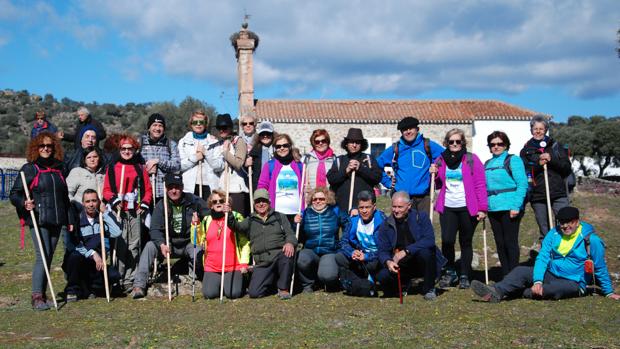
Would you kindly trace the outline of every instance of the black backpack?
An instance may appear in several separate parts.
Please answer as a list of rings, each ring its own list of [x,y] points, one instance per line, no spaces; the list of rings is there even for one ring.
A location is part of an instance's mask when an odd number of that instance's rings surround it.
[[[339,276],[340,282],[345,294],[352,296],[359,297],[375,297],[378,295],[374,284],[366,278],[362,278],[352,271],[345,267],[341,267],[339,271]]]

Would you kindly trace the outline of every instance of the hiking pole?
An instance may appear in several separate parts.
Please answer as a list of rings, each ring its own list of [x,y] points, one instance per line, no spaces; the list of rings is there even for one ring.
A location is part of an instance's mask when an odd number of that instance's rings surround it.
[[[125,165],[122,165],[121,169],[121,173],[120,186],[118,192],[121,201],[120,202],[117,208],[117,214],[116,212],[117,220],[117,221],[121,222],[121,212],[124,194],[123,193],[124,181],[125,169]],[[112,263],[115,268],[118,264],[117,255],[117,251],[118,239],[115,239],[115,244],[114,249],[112,255]],[[129,236],[129,232],[127,232],[127,236]]]
[[[349,214],[352,208],[353,200],[354,184],[355,180],[356,172],[357,171],[353,170],[351,176],[351,181],[349,194],[348,209]]]
[[[305,187],[306,175],[306,162],[302,162],[302,173],[300,193],[300,199],[298,211],[298,214],[301,215],[302,209],[302,204],[304,200]],[[295,255],[298,247],[295,247],[293,255],[293,270],[290,287],[290,293],[292,296],[294,287],[296,263],[295,262]],[[295,235],[297,240],[299,239],[299,235],[301,222],[296,224],[296,230]]]
[[[432,226],[433,220],[433,203],[435,192],[435,179],[436,173],[432,171],[431,175],[430,190],[430,197],[429,212],[429,216],[431,224]]]
[[[398,268],[397,271],[398,288],[399,292],[399,304],[402,305],[403,303],[403,297],[402,288],[401,275],[400,268]]]
[[[103,261],[104,265],[103,269],[104,279],[104,283],[106,295],[107,302],[110,302],[110,292],[108,276],[107,265],[107,255],[105,245],[105,233],[104,228],[103,213],[99,206],[99,219],[100,231],[101,253],[101,257]],[[102,194],[102,189],[97,182],[98,194],[100,198]]]
[[[193,239],[193,265],[192,286],[192,302],[196,301],[195,300],[195,289],[196,269],[196,255],[197,235],[198,231],[197,226],[196,224],[192,224],[192,228],[194,232]]]
[[[548,216],[548,230],[551,230],[554,225],[552,207],[551,205],[550,194],[547,165],[546,162],[543,166],[544,172],[545,187],[546,195],[547,206]]]
[[[199,179],[199,196],[201,199],[205,199],[203,197],[203,181],[202,170],[203,160],[200,160],[199,163],[198,173]]]
[[[249,187],[250,207],[250,211],[252,215],[254,213],[253,196],[253,183],[252,170],[252,166],[251,166],[249,167],[248,168],[248,181]]]
[[[483,244],[484,256],[485,276],[485,282],[488,286],[489,281],[488,274],[488,267],[487,248],[486,229],[486,216],[483,220]]]
[[[46,254],[42,242],[39,229],[34,211],[34,209],[29,211],[35,232],[35,234],[39,247],[41,257],[52,297],[56,311],[58,311],[58,306],[53,288],[52,282],[49,270],[46,259]],[[30,201],[30,194],[28,184],[26,180],[25,175],[22,170],[20,173],[23,186],[27,201]]]
[[[164,184],[164,198],[163,196],[164,204],[165,235],[166,241],[166,245],[168,248],[168,252],[166,255],[167,266],[168,284],[168,296],[170,302],[172,299],[171,272],[170,257],[170,253],[171,247],[169,243],[169,220],[168,211],[169,213],[168,203],[167,199],[168,199],[167,191]]]
[[[220,303],[223,303],[224,289],[225,264],[226,252],[227,239],[226,235],[228,228],[228,217],[229,213],[227,209],[224,216],[223,248],[222,257],[222,268],[220,284]],[[225,162],[225,167],[224,171],[225,175],[225,202],[227,206],[229,202],[229,169],[228,162]],[[206,249],[205,252],[206,255]],[[232,284],[232,278],[231,281]]]

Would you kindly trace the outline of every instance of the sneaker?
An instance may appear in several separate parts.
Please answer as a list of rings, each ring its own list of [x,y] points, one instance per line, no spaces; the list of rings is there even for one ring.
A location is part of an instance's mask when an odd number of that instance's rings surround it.
[[[132,292],[132,298],[135,299],[145,298],[145,293],[143,288],[137,287],[133,287]]]
[[[477,280],[473,280],[471,283],[471,287],[473,291],[477,296],[481,298],[482,301],[493,303],[499,303],[502,297],[495,287],[489,286]]]
[[[65,302],[68,303],[77,302],[78,300],[78,295],[73,293],[67,293],[65,297]]]
[[[88,297],[86,298],[90,300],[92,299],[95,299],[97,297],[95,293],[89,293]]]
[[[430,290],[423,296],[424,300],[428,301],[432,301],[437,299],[437,296],[436,291],[434,288]]]
[[[280,300],[287,300],[291,299],[291,294],[286,290],[279,290],[277,294]]]
[[[461,276],[459,279],[459,288],[462,289],[466,289],[470,288],[470,282],[468,277],[466,276]]]
[[[458,281],[458,277],[456,271],[452,270],[446,270],[444,274],[441,278],[438,285],[441,288],[445,288],[452,287],[456,285]]]
[[[308,286],[303,288],[302,293],[308,294],[312,294],[314,291],[314,290],[312,286]]]
[[[32,296],[32,306],[34,310],[41,311],[49,310],[51,308],[50,307],[47,303],[43,297],[44,296],[40,293],[33,293]]]

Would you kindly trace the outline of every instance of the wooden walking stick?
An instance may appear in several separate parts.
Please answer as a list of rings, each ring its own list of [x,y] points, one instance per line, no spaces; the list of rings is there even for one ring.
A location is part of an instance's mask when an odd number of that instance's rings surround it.
[[[302,173],[300,193],[300,199],[298,211],[298,214],[301,215],[302,209],[302,204],[304,199],[306,179],[306,162],[302,162]],[[295,276],[295,269],[296,265],[295,260],[295,255],[297,248],[295,247],[293,255],[293,270],[290,287],[290,294],[293,295]],[[299,235],[301,222],[296,224],[296,230],[295,235],[297,240],[299,239]]]
[[[352,208],[353,200],[354,187],[356,172],[357,171],[353,170],[351,176],[351,181],[349,194],[348,209],[349,214]]]
[[[249,188],[250,206],[250,210],[252,214],[254,213],[253,196],[253,187],[252,170],[252,166],[248,167],[248,180]]]
[[[553,214],[550,197],[550,190],[549,186],[548,173],[547,165],[546,163],[543,165],[544,173],[545,188],[546,194],[547,207],[548,215],[548,230],[550,230],[553,228],[554,224],[553,218]]]
[[[110,292],[108,276],[107,265],[107,255],[105,245],[105,233],[104,228],[103,213],[99,206],[99,217],[100,231],[101,253],[101,257],[103,261],[104,265],[103,269],[105,290],[107,302],[110,302]],[[102,187],[101,188],[97,182],[98,195],[100,199],[102,196]]]
[[[168,284],[168,296],[170,302],[172,299],[171,272],[170,255],[171,247],[169,241],[169,218],[168,214],[169,210],[168,205],[168,199],[167,190],[164,184],[164,198],[163,196],[164,204],[164,213],[165,233],[166,245],[168,248],[168,252],[166,255],[167,266]]]
[[[58,311],[58,306],[55,295],[49,270],[46,259],[46,254],[42,242],[38,225],[37,223],[35,214],[34,209],[29,211],[35,232],[35,234],[39,247],[40,253],[47,279],[51,294],[54,304],[56,310]],[[25,175],[22,170],[20,173],[22,183],[26,197],[26,201],[30,201],[30,194],[28,184],[26,180]]]
[[[121,169],[121,173],[120,186],[118,190],[118,194],[121,200],[119,204],[118,203],[117,211],[116,215],[119,222],[121,221],[121,214],[123,199],[124,194],[123,193],[125,169],[125,165],[122,165]],[[112,262],[113,266],[117,266],[118,263],[117,258],[117,244],[118,240],[116,238],[115,241],[115,246],[112,255]]]
[[[220,285],[220,303],[223,303],[224,289],[225,262],[226,252],[227,238],[226,234],[228,229],[228,217],[229,213],[228,210],[225,212],[224,219],[223,244],[222,263],[222,267]],[[224,171],[225,175],[225,202],[227,206],[229,202],[229,174],[230,176],[228,162],[225,162],[225,167]]]
[[[486,228],[486,216],[483,220],[483,242],[484,256],[485,276],[485,282],[488,286],[489,281],[488,274],[488,264],[487,249]]]
[[[199,163],[198,173],[199,181],[199,196],[202,200],[203,198],[203,176],[202,174],[203,160],[200,160]]]
[[[429,216],[431,224],[433,223],[433,203],[435,192],[435,178],[436,174],[434,171],[432,174],[431,172],[430,192],[430,199]]]

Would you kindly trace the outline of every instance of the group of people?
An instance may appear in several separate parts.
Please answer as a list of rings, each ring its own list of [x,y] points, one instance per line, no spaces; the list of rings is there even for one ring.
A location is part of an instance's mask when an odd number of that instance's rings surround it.
[[[588,276],[582,265],[592,259],[594,275],[604,294],[616,299],[604,260],[604,246],[591,225],[579,220],[579,212],[570,206],[565,181],[572,168],[565,148],[547,135],[549,124],[542,115],[531,120],[532,137],[517,156],[508,153],[510,141],[506,133],[497,130],[486,137],[492,157],[485,163],[468,150],[464,131],[452,128],[443,138],[443,146],[423,136],[416,117],[404,117],[397,125],[401,138],[376,158],[366,152],[369,146],[360,128],[350,128],[340,145],[345,154],[336,156],[327,129],[315,129],[310,136],[311,152],[300,154],[289,135],[276,132],[268,120],[257,125],[254,117],[240,117],[239,135],[234,133],[230,114],[217,115],[214,133],[209,132],[209,119],[202,109],[189,116],[187,133],[177,142],[166,136],[166,118],[157,112],[149,116],[145,133],[138,138],[128,134],[107,135],[103,127],[82,106],[72,135],[58,130],[38,112],[23,168],[26,183],[16,180],[9,196],[24,226],[29,225],[36,253],[32,277],[32,306],[38,310],[48,309],[44,266],[51,263],[58,240],[63,237],[66,302],[102,295],[105,270],[110,284],[138,299],[146,295],[152,269],[165,257],[178,258],[187,265],[191,278],[201,280],[204,298],[217,298],[222,292],[227,298],[277,296],[288,300],[294,291],[311,293],[318,288],[360,296],[376,296],[380,288],[385,296],[395,296],[409,289],[413,277],[423,278],[421,289],[425,300],[437,298],[436,287],[471,288],[488,302],[519,296],[559,298],[583,294]],[[471,280],[472,240],[477,225],[488,217],[493,231],[504,280],[494,286]],[[540,230],[541,248],[533,270],[519,266],[519,226],[527,201],[532,205]],[[376,207],[376,196],[381,185],[391,193],[391,212],[389,216]],[[429,208],[439,213],[442,248],[437,248]],[[61,140],[73,142],[73,153],[65,157]],[[457,236],[462,256],[457,266],[455,247]],[[548,206],[554,211],[558,223],[548,221]],[[38,249],[36,224],[43,245]],[[432,204],[431,196],[437,188],[437,200]]]

